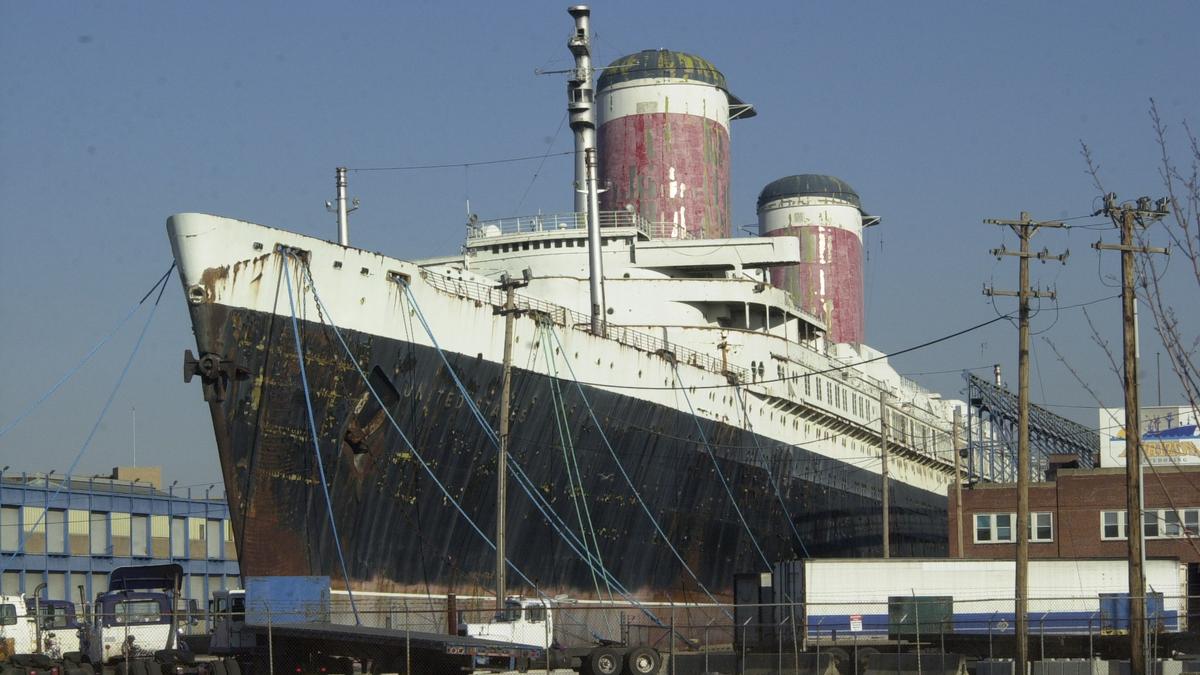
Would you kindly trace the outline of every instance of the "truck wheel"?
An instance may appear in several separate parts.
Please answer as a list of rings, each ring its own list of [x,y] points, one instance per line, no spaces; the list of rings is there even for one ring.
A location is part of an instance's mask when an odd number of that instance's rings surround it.
[[[162,667],[156,660],[150,659],[145,662],[146,675],[163,675]]]
[[[117,663],[114,669],[115,675],[132,675],[130,670],[129,665],[125,660],[121,660],[121,661]]]
[[[130,675],[148,675],[145,661],[141,659],[136,659],[129,662],[129,671]]]
[[[591,675],[618,675],[622,668],[622,652],[612,647],[597,647],[590,652],[588,659],[588,668]]]
[[[79,669],[82,675],[95,675],[94,669],[91,663],[85,661],[84,663],[80,664]]]
[[[653,675],[658,672],[662,664],[661,655],[653,648],[642,646],[630,650],[626,655],[626,671],[633,675]]]
[[[241,666],[235,658],[229,658],[225,660],[225,668],[228,675],[242,675]]]
[[[210,669],[209,671],[211,675],[228,675],[226,666],[223,660],[218,659],[209,663]]]

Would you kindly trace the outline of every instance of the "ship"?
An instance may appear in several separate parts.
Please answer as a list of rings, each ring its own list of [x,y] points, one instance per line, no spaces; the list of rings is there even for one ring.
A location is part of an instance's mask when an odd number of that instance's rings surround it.
[[[337,171],[336,241],[207,213],[177,213],[166,221],[197,344],[185,356],[185,379],[199,379],[212,420],[242,575],[329,575],[337,586],[361,591],[463,593],[493,588],[507,574],[510,587],[586,598],[613,594],[681,600],[730,597],[734,573],[766,570],[774,561],[804,557],[943,556],[947,550],[947,488],[956,479],[955,408],[960,406],[900,375],[864,336],[862,232],[876,223],[848,182],[809,172],[772,181],[758,195],[759,236],[732,236],[729,199],[730,124],[755,115],[754,107],[731,94],[723,73],[702,57],[666,50],[639,51],[598,70],[591,66],[589,9],[575,5],[567,105],[575,143],[573,212],[489,220],[470,217],[459,253],[416,261],[350,246],[345,168]]]

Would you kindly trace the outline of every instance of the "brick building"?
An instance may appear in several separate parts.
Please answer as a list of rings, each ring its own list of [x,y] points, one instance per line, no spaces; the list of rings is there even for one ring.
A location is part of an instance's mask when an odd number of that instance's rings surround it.
[[[1049,481],[1030,484],[1031,535],[1029,551],[1030,558],[1121,558],[1127,556],[1126,505],[1126,476],[1124,468],[1062,469],[1050,472]],[[1146,556],[1150,558],[1176,558],[1189,564],[1189,578],[1195,578],[1200,564],[1200,466],[1160,466],[1146,467],[1144,476]],[[954,488],[949,490],[948,527],[951,557],[1012,559],[1015,555],[1016,484],[978,484],[963,488],[961,509]],[[961,511],[963,551],[958,550],[959,511]]]

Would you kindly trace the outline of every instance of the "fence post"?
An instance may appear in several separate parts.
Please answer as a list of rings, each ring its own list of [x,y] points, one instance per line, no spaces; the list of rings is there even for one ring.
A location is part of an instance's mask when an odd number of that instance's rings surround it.
[[[1043,613],[1040,622],[1040,657],[1043,662],[1045,659],[1045,627],[1046,613]]]
[[[777,672],[782,672],[782,624],[777,626]]]
[[[268,634],[268,669],[269,675],[274,675],[274,656],[273,633],[273,623],[271,611],[269,605],[266,606]]]
[[[916,599],[914,590],[916,648],[917,666],[917,671],[918,675],[923,675],[922,666],[921,639],[920,608],[920,600]],[[898,670],[899,668],[899,658],[898,660]]]
[[[676,663],[674,658],[675,654],[675,632],[676,628],[675,609],[673,601],[671,605],[670,626],[670,641],[669,645],[670,653],[670,671],[671,675],[676,675]]]
[[[993,641],[993,620],[989,618],[988,623],[988,648],[989,660],[994,660]]]

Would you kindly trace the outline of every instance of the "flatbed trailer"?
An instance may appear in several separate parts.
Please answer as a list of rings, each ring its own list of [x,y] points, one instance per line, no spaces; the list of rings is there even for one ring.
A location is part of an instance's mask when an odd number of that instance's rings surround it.
[[[243,631],[255,635],[255,646],[248,652],[234,655],[248,667],[248,675],[265,675],[269,658],[276,663],[275,672],[318,672],[322,670],[350,674],[353,670],[353,662],[357,661],[366,673],[452,673],[459,675],[483,660],[491,663],[506,662],[514,666],[544,659],[543,650],[534,647],[466,636],[322,622],[273,624],[245,624]]]

